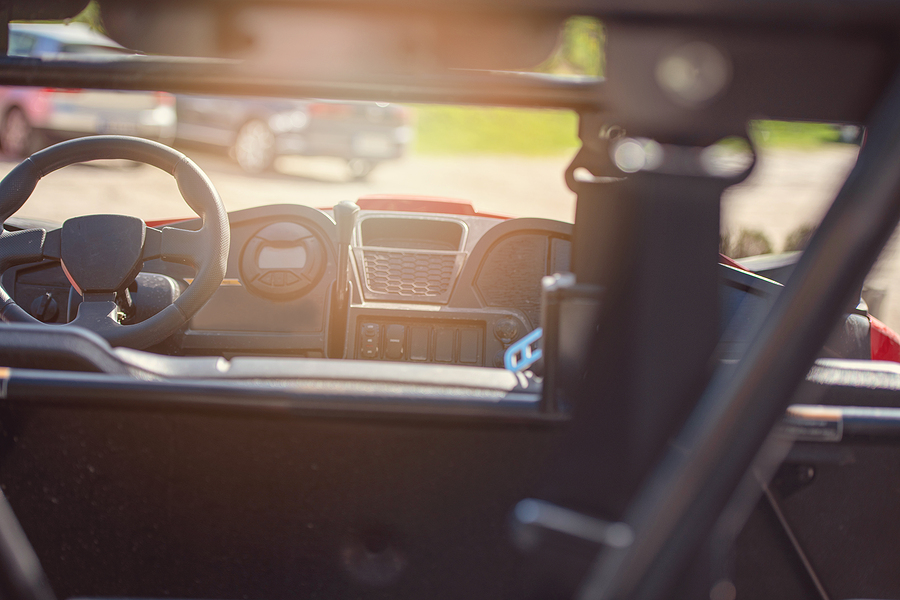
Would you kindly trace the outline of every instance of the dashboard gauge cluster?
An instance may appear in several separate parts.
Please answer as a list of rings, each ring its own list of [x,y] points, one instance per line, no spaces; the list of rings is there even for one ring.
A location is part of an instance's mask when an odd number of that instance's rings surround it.
[[[318,282],[324,270],[324,250],[322,243],[312,231],[300,224],[292,222],[278,222],[264,227],[247,242],[243,249],[240,262],[241,280],[248,290],[262,297],[276,301],[293,299],[301,296]]]
[[[224,281],[206,304],[194,316],[178,340],[185,354],[215,354],[228,357],[240,355],[284,355],[314,357],[324,357],[327,343],[331,290],[337,271],[335,222],[323,211],[303,205],[272,205],[230,212],[231,244]],[[183,279],[182,265],[159,261],[145,264],[145,270],[164,273],[177,279]],[[201,225],[197,219],[179,224],[180,228],[195,229]]]

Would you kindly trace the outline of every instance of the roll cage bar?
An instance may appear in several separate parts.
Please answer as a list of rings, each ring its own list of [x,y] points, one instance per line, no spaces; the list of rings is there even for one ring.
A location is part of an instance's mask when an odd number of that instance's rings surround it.
[[[580,600],[626,598],[653,600],[684,595],[712,537],[733,536],[728,517],[746,507],[755,475],[765,480],[783,457],[784,448],[769,437],[829,334],[900,220],[900,75],[896,56],[900,3],[855,5],[853,14],[836,2],[808,2],[809,16],[790,3],[752,2],[730,9],[715,2],[695,4],[694,12],[676,11],[663,2],[630,3],[596,2],[552,5],[554,10],[595,14],[608,20],[610,81],[566,81],[509,73],[466,73],[383,82],[280,81],[235,77],[234,66],[222,61],[165,60],[145,57],[95,64],[48,62],[10,57],[0,59],[0,79],[4,84],[156,90],[551,107],[578,110],[583,146],[566,175],[578,197],[573,265],[578,283],[599,289],[588,346],[571,348],[559,338],[557,364],[550,363],[543,391],[549,411],[572,406],[571,428],[540,497],[556,521],[529,521],[529,525],[581,534],[597,524],[587,514],[606,514],[633,530],[633,544],[616,544],[601,536],[588,539],[592,564],[585,579],[571,583]],[[724,178],[706,173],[692,149],[731,135],[745,136],[746,121],[760,117],[864,122],[870,134],[857,163],[817,231],[786,288],[739,362],[717,364],[717,254],[720,193],[741,177]],[[653,89],[661,52],[698,39],[732,62],[727,91],[690,107]],[[4,596],[24,600],[53,598],[8,505],[0,499],[0,551]],[[624,176],[610,158],[609,124],[623,127],[627,134],[657,140],[669,160]],[[772,48],[803,60],[775,61],[760,48]],[[514,10],[552,10],[538,1]],[[750,15],[757,20],[740,25],[737,18]],[[577,169],[586,169],[591,176],[578,178]]]

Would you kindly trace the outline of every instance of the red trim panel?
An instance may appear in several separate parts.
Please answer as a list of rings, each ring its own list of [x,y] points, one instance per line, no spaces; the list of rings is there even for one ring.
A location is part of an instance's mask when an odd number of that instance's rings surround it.
[[[191,218],[175,218],[173,219],[165,219],[150,221],[146,222],[146,225],[152,227],[159,227],[173,224],[186,221],[191,220]]]
[[[896,362],[900,362],[900,335],[889,328],[883,323],[870,315],[869,317],[870,325],[871,356],[872,360],[883,360]]]
[[[740,264],[736,261],[720,253],[719,256],[719,263],[728,266],[747,272],[751,272],[749,270]]]
[[[362,210],[377,210],[411,212],[446,214],[468,216],[479,216],[503,219],[510,219],[510,216],[476,211],[472,203],[468,201],[448,198],[412,195],[400,195],[374,194],[360,197],[356,203]]]

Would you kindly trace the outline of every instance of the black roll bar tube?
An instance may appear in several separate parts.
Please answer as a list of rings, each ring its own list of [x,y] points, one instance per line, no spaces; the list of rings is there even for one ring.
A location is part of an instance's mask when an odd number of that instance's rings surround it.
[[[468,104],[554,108],[588,111],[604,110],[607,102],[603,80],[591,78],[576,79],[556,78],[534,73],[467,71],[347,82],[336,80],[261,76],[233,61],[150,56],[123,56],[116,59],[93,63],[63,60],[46,61],[23,57],[0,57],[0,80],[5,85],[80,88],[143,90],[150,91],[161,90],[176,93],[270,96],[364,100],[376,99],[388,102],[428,102],[444,104]]]
[[[838,318],[845,310],[900,220],[900,76],[897,72],[869,123],[869,137],[857,162],[818,229],[786,287],[739,364],[720,367],[669,450],[633,500],[624,520],[636,533],[635,542],[627,549],[603,549],[598,556],[579,590],[578,599],[624,599],[657,600],[674,591],[673,586],[709,534],[770,431],[784,413],[795,390],[808,371]]]
[[[55,600],[55,596],[33,548],[29,542],[4,494],[0,490],[0,596],[6,600]]]

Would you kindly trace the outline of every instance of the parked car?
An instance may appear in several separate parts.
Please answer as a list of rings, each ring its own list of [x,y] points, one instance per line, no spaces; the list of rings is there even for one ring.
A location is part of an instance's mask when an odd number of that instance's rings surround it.
[[[276,157],[286,155],[324,156],[346,159],[352,177],[363,180],[380,162],[401,157],[411,138],[408,109],[387,103],[363,102],[342,102],[322,100],[293,100],[273,98],[250,98],[178,94],[177,99],[177,124],[176,137],[179,142],[194,142],[226,148],[244,171],[255,174],[271,168]]]
[[[94,134],[118,134],[133,135],[170,143],[175,133],[175,101],[173,95],[165,92],[108,90],[44,87],[0,86],[0,150],[13,157],[23,157],[53,142]],[[134,53],[81,22],[67,24],[37,23],[33,24],[15,23],[9,25],[9,56],[37,57],[48,61],[81,58],[100,60],[105,57]]]

